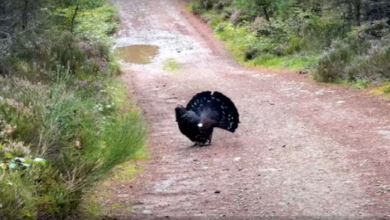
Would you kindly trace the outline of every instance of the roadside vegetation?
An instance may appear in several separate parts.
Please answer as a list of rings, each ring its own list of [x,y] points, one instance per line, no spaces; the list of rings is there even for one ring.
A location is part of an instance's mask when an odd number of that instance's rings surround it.
[[[390,20],[390,2],[386,0],[331,0],[327,1],[317,0],[192,0],[190,7],[193,13],[200,15],[202,19],[210,24],[219,38],[225,42],[228,48],[237,59],[246,65],[279,68],[297,69],[311,72],[314,79],[321,82],[351,83],[358,87],[363,87],[375,82],[387,82],[390,78],[390,33],[389,28]]]
[[[127,100],[125,91],[120,81],[115,78],[119,73],[118,65],[111,53],[112,40],[110,34],[114,32],[118,24],[115,9],[104,0],[77,0],[53,1],[6,0],[0,6],[1,16],[0,27],[0,219],[74,219],[75,215],[84,219],[83,212],[80,208],[87,189],[108,175],[113,168],[137,155],[144,146],[145,136],[145,126],[139,111]]]

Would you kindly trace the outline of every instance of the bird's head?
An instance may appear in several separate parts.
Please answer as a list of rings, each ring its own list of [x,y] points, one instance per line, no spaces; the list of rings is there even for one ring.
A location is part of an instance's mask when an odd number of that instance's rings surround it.
[[[179,103],[175,109],[176,117],[177,119],[181,116],[185,114],[187,111],[185,107],[180,104]]]
[[[178,113],[185,113],[186,112],[186,108],[182,105],[180,104],[179,103],[175,109],[175,112]]]

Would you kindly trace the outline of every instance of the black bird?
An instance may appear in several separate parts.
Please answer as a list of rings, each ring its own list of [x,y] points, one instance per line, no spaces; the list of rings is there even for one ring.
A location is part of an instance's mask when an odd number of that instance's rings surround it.
[[[209,91],[205,91],[197,94],[190,100],[186,107],[179,105],[175,108],[176,120],[181,133],[188,137],[196,145],[202,146],[211,144],[212,135],[214,127],[220,128],[232,132],[232,133],[237,129],[239,121],[239,114],[236,107],[231,99],[221,93],[216,91],[213,93]]]

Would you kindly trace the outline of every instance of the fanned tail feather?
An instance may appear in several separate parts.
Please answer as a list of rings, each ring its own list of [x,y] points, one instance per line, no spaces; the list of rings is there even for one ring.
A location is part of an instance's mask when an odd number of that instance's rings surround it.
[[[235,105],[231,99],[221,93],[216,91],[213,93],[210,91],[206,91],[197,94],[192,98],[186,107],[187,110],[191,110],[195,112],[202,118],[208,118],[214,120],[218,123],[217,127],[233,132],[237,129],[239,121],[239,114]]]

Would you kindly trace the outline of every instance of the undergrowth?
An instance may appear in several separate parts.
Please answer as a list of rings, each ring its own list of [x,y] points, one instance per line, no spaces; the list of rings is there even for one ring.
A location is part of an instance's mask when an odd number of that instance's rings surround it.
[[[96,5],[86,1],[85,5],[81,5],[73,33],[66,28],[69,23],[63,22],[37,33],[20,36],[12,46],[8,60],[12,68],[8,75],[0,77],[0,219],[71,219],[82,212],[80,208],[85,193],[93,184],[107,176],[116,166],[144,153],[145,137],[145,125],[140,113],[127,99],[124,87],[114,77],[119,73],[118,66],[110,51],[111,41],[109,34],[113,32],[117,24],[114,8],[105,5],[105,1],[97,1]],[[60,21],[66,21],[74,6],[53,11],[53,15],[63,17]]]
[[[237,24],[228,19],[223,19],[225,13],[229,14],[229,12],[201,11],[199,12],[204,20],[210,24],[218,38],[225,42],[227,47],[235,58],[243,64],[250,66],[258,66],[270,68],[304,69],[314,67],[318,61],[320,56],[320,50],[314,44],[311,39],[315,37],[308,34],[306,39],[296,35],[289,29],[287,25],[278,20],[272,20],[268,22],[261,19],[251,22],[244,20]],[[316,43],[325,44],[325,39],[319,39]],[[229,7],[226,11],[232,10]]]
[[[284,68],[296,70],[309,69],[314,79],[321,82],[341,83],[345,81],[353,84],[358,88],[362,88],[371,83],[390,79],[390,65],[388,61],[390,57],[390,22],[388,18],[390,4],[386,1],[376,2],[365,2],[366,8],[357,7],[360,1],[351,2],[321,1],[260,0],[192,0],[189,10],[198,15],[212,27],[217,37],[223,41],[236,59],[244,65],[272,68]],[[367,16],[362,16],[364,12]]]

